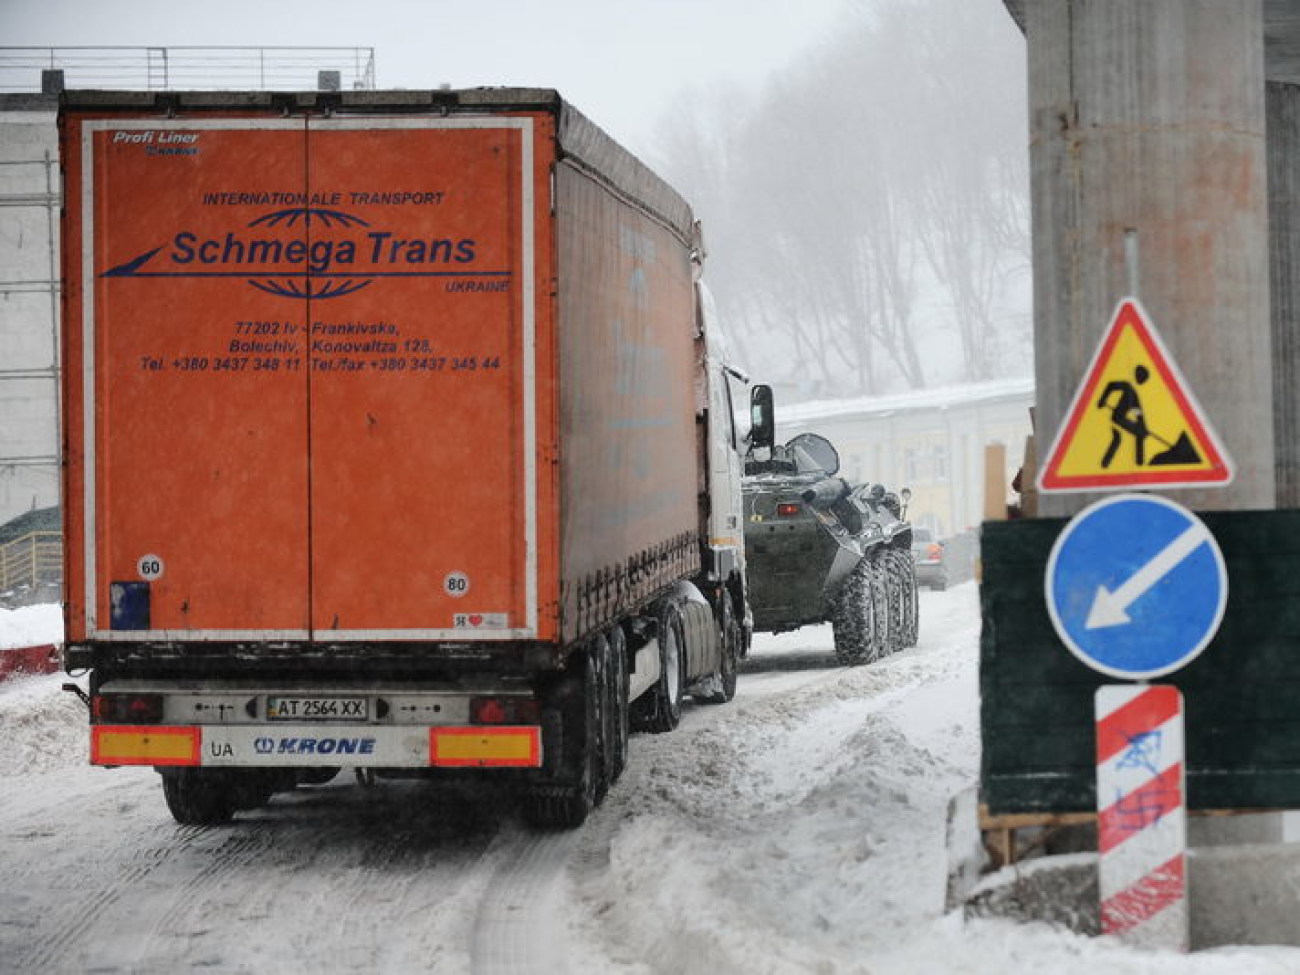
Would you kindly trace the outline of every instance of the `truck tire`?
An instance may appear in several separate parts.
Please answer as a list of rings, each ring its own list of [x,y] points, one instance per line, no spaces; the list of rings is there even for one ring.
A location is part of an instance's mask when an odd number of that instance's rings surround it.
[[[874,573],[869,559],[863,558],[844,582],[832,611],[831,620],[835,654],[840,662],[849,665],[862,664],[872,659],[877,640],[877,603],[874,593]]]
[[[175,821],[183,825],[211,826],[230,822],[237,808],[236,797],[223,777],[215,775],[209,770],[185,768],[160,769],[165,801]]]
[[[614,720],[614,732],[609,749],[613,759],[612,766],[611,785],[618,780],[626,766],[630,728],[629,702],[628,698],[630,677],[628,664],[626,639],[621,625],[615,625],[610,631],[608,638],[611,663],[610,674],[613,686],[612,704]]]
[[[673,731],[680,722],[682,699],[685,693],[686,671],[684,629],[679,608],[670,601],[665,601],[659,611],[658,624],[658,640],[660,656],[660,676],[654,687],[632,705],[632,725],[637,730],[659,733]]]
[[[614,740],[617,734],[616,709],[616,693],[613,661],[610,642],[604,634],[599,634],[593,639],[590,650],[591,663],[595,665],[598,736],[598,772],[596,803],[601,801],[616,777],[615,765]]]
[[[567,677],[554,697],[558,700],[563,718],[562,765],[556,781],[538,786],[527,796],[524,815],[536,827],[566,829],[580,827],[603,796],[608,786],[604,771],[605,744],[603,740],[604,713],[609,702],[606,696],[609,685],[602,673],[600,657],[594,641],[586,653],[579,655],[573,666],[576,672]]]
[[[727,703],[734,699],[737,685],[738,666],[743,640],[743,636],[740,625],[735,615],[730,593],[723,588],[717,609],[719,634],[721,643],[719,665],[712,682],[713,689],[710,693],[696,697],[703,703],[714,704]]]

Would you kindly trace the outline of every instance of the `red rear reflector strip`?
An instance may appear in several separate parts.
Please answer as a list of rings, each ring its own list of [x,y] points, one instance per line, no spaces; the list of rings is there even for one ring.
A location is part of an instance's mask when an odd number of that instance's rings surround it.
[[[777,515],[786,517],[798,515],[802,509],[802,505],[798,503],[781,503],[777,505]]]
[[[94,725],[91,729],[91,763],[97,765],[183,766],[200,764],[201,744],[201,730],[195,727],[126,726]]]
[[[541,763],[541,728],[534,726],[438,727],[430,729],[430,765],[443,767],[539,767]]]

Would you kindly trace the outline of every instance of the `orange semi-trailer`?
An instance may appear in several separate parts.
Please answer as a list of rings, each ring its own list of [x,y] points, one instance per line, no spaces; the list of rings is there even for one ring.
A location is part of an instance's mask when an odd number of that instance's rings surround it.
[[[183,823],[213,823],[344,766],[372,775],[435,775],[489,768],[517,783],[530,817],[541,824],[577,825],[622,771],[629,728],[672,729],[684,695],[728,701],[749,634],[739,507],[740,460],[727,371],[713,346],[708,298],[696,281],[701,255],[691,208],[668,186],[550,90],[259,94],[67,92],[59,118],[66,201],[62,232],[67,669],[90,671],[92,763],[157,767],[170,811]]]

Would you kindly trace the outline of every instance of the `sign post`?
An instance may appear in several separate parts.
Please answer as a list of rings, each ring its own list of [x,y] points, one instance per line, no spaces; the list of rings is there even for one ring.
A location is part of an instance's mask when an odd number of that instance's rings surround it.
[[[1116,679],[1145,682],[1180,669],[1201,653],[1217,632],[1227,605],[1227,574],[1218,544],[1198,516],[1161,496],[1120,493],[1087,507],[1070,521],[1051,549],[1044,583],[1047,606],[1055,631],[1072,654],[1090,668]],[[1137,944],[1187,950],[1185,765],[1183,700],[1176,686],[1139,684],[1101,686],[1095,695],[1097,786],[1102,931]],[[1042,493],[1102,491],[1227,485],[1234,478],[1233,464],[1137,298],[1128,296],[1119,302],[1042,465],[1037,484]],[[1130,238],[1130,274],[1136,280],[1136,239]]]
[[[1202,652],[1217,631],[1226,608],[1228,586],[1224,560],[1215,540],[1198,516],[1164,497],[1123,493],[1097,502],[1075,516],[1056,540],[1048,560],[1044,592],[1053,625],[1070,652],[1089,667],[1110,677],[1145,682],[1183,667]],[[1186,875],[1186,822],[1183,701],[1177,687],[1142,683],[1099,687],[1095,696],[1099,870],[1102,931],[1136,944],[1185,951],[1189,942]]]
[[[1101,930],[1132,944],[1186,951],[1189,945],[1186,852],[1187,848],[1183,711],[1182,694],[1172,685],[1104,685],[1096,691],[1099,879]]]

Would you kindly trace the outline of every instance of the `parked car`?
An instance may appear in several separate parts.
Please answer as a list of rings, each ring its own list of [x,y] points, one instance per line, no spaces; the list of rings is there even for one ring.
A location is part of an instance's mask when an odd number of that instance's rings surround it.
[[[945,562],[945,547],[943,542],[936,538],[934,531],[927,527],[914,525],[912,529],[912,543],[911,547],[916,569],[917,582],[934,590],[944,590],[948,582],[948,568]]]

